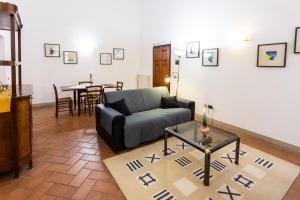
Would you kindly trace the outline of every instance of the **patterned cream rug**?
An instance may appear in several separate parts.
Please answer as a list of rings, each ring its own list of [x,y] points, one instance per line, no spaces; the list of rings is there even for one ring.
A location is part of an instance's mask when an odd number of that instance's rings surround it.
[[[187,200],[217,200],[221,199],[236,200],[242,199],[253,200],[281,200],[299,173],[299,167],[295,165],[258,150],[242,144],[240,154],[240,165],[234,165],[234,155],[235,143],[231,145],[227,146],[212,154],[211,163],[211,173],[210,186],[203,186],[203,180],[204,154],[192,147],[175,138],[168,139],[168,148],[169,156],[164,157],[163,152],[163,141],[159,141],[155,143],[105,160],[104,162],[116,181],[125,196],[129,200]]]

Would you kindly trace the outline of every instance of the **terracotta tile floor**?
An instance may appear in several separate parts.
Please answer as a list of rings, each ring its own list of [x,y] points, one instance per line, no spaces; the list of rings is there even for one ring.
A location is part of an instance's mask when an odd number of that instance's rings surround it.
[[[37,108],[33,109],[33,162],[34,166],[32,170],[28,170],[26,166],[22,170],[20,179],[14,179],[12,173],[0,174],[0,199],[10,199],[14,200],[23,199],[31,199],[35,200],[40,199],[46,200],[51,199],[83,199],[90,200],[94,199],[105,200],[120,200],[125,199],[109,172],[106,169],[102,161],[104,159],[115,155],[105,143],[103,140],[97,137],[95,129],[95,119],[84,114],[80,117],[72,117],[67,114],[61,114],[58,119],[54,119],[54,107],[50,106],[49,107]],[[249,145],[277,156],[294,163],[300,165],[300,153],[291,152],[268,143],[246,135],[240,134],[242,142]],[[300,175],[298,177],[286,195],[284,199],[300,199]]]
[[[33,162],[34,166],[32,170],[28,170],[24,165],[19,179],[14,179],[12,173],[0,174],[0,199],[10,199],[14,200],[23,199],[97,199],[101,200],[110,199],[125,199],[109,172],[106,169],[102,161],[106,158],[115,155],[110,149],[101,139],[97,137],[95,127],[95,118],[83,114],[80,118],[76,117],[72,117],[67,114],[61,114],[58,119],[54,119],[54,107],[47,107],[43,108],[35,108],[33,112]]]

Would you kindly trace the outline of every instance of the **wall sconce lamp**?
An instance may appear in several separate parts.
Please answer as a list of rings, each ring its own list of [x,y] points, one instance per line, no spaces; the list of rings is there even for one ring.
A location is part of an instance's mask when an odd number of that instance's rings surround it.
[[[232,35],[232,37],[231,44],[238,47],[242,46],[248,43],[252,42],[253,38],[253,34],[244,34],[236,33]]]
[[[250,35],[247,35],[245,38],[245,42],[251,42],[252,41],[252,37],[254,36]]]

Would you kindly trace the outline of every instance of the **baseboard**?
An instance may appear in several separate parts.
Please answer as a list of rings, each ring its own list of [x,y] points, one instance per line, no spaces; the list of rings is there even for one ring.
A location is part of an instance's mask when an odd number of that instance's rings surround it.
[[[33,104],[32,107],[35,108],[45,107],[50,106],[54,106],[55,104],[55,102],[51,102],[47,103],[41,103]]]
[[[237,134],[240,133],[250,135],[259,139],[263,140],[272,144],[277,145],[286,149],[288,149],[295,152],[300,153],[300,147],[281,141],[276,139],[265,136],[261,134],[257,133],[232,125],[214,119],[213,121],[213,125],[218,128],[224,129],[224,130],[232,132]],[[203,116],[197,113],[195,115],[195,119],[197,120],[201,120]],[[212,119],[210,119],[207,121],[211,124]]]

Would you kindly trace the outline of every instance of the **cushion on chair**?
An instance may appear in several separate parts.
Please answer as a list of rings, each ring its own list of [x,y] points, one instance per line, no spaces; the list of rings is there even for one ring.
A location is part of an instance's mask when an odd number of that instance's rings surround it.
[[[117,101],[116,102],[110,103],[109,102],[108,106],[114,109],[122,114],[126,116],[131,115],[131,112],[130,112],[126,103],[124,99],[122,99]]]
[[[162,108],[179,108],[179,104],[176,96],[171,96],[167,97],[163,97],[161,98],[162,104]]]
[[[153,140],[163,135],[164,131],[166,127],[190,121],[191,117],[191,112],[189,109],[181,108],[177,108],[163,109],[159,108],[157,109],[134,113],[131,115],[126,117],[126,120],[124,128],[124,142],[126,147],[133,147],[141,143]]]

